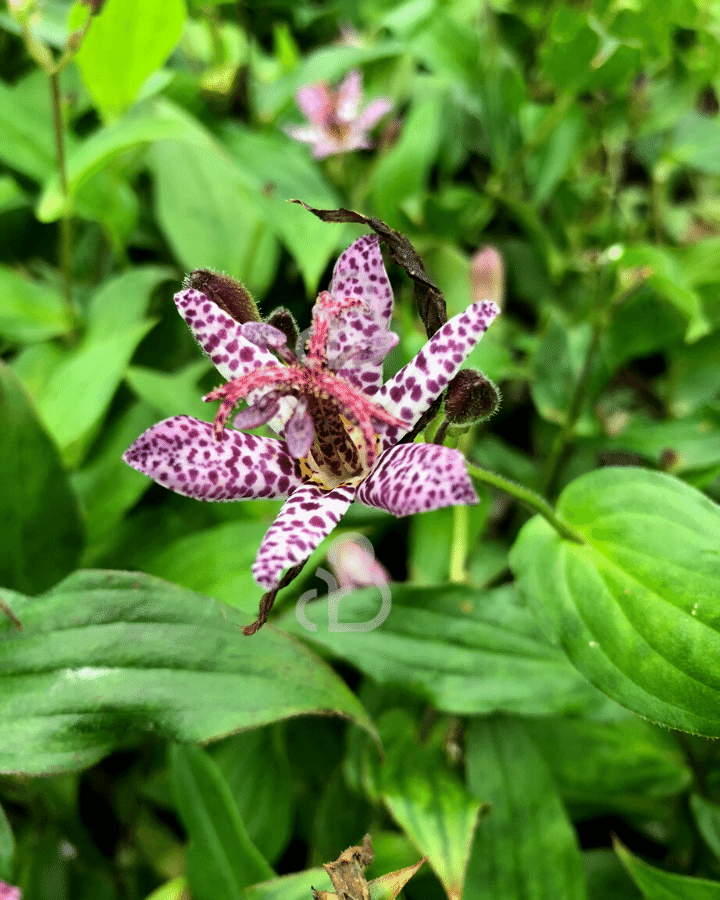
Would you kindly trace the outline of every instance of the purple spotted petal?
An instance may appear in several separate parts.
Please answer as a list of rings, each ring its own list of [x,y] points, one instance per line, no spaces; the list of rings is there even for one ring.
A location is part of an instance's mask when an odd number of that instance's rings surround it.
[[[287,343],[287,336],[277,328],[265,322],[247,322],[240,326],[242,335],[251,343],[266,350],[278,349]]]
[[[362,299],[369,315],[387,331],[393,308],[393,294],[385,268],[380,248],[379,237],[375,234],[368,234],[359,238],[350,245],[338,259],[335,265],[329,291],[333,298],[352,297]]]
[[[393,294],[383,262],[378,235],[372,234],[359,238],[341,255],[335,265],[329,291],[334,299],[352,297],[362,301],[362,307],[351,307],[331,323],[328,345],[329,362],[334,371],[370,396],[378,391],[382,383],[382,360],[391,347],[387,337],[393,306]],[[355,359],[349,364],[344,364],[357,351],[361,352],[372,343],[383,349],[382,358],[365,360]]]
[[[491,301],[484,300],[473,304],[450,320],[436,333],[411,362],[402,369],[380,389],[377,400],[388,412],[400,419],[414,424],[449,383],[499,312],[497,305]],[[383,430],[383,447],[392,446],[408,431],[389,426]]]
[[[242,326],[196,289],[186,289],[176,294],[174,299],[179,312],[191,330],[203,350],[212,361],[225,380],[231,380],[246,374],[263,365],[278,364],[274,355],[250,342],[242,335]]]
[[[283,569],[304,561],[333,529],[352,502],[355,492],[355,488],[339,487],[331,491],[325,491],[315,484],[308,483],[298,488],[286,502],[264,538],[253,566],[253,574],[257,582],[268,591],[278,585]]]
[[[356,500],[366,505],[382,509],[396,516],[406,516],[459,504],[478,504],[478,498],[466,470],[464,458],[459,451],[438,445],[409,443],[397,445],[385,451],[369,476],[362,482],[357,491]]]
[[[307,402],[299,399],[285,426],[284,435],[290,455],[297,459],[304,457],[308,454],[315,436],[313,421],[307,410]]]
[[[161,485],[185,496],[206,501],[226,501],[263,498],[284,498],[303,482],[295,461],[288,453],[283,442],[276,439],[260,437],[226,429],[219,440],[214,439],[213,425],[187,416],[177,416],[160,422],[143,433],[123,455],[124,461]]]

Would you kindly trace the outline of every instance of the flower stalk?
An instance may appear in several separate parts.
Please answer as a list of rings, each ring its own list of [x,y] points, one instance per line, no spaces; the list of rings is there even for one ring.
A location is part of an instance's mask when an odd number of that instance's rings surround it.
[[[512,496],[533,512],[537,513],[544,517],[553,528],[565,539],[581,544],[585,543],[584,539],[567,523],[559,516],[548,502],[537,493],[502,476],[482,469],[475,465],[468,462],[466,465],[468,473],[472,479],[480,483],[499,489]]]

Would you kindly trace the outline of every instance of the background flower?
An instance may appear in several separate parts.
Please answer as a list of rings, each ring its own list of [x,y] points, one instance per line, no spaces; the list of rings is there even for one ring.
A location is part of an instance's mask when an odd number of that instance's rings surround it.
[[[393,106],[388,98],[377,98],[362,109],[362,73],[353,69],[336,89],[325,81],[299,88],[295,100],[311,124],[303,126],[288,126],[285,130],[287,134],[299,141],[313,144],[313,154],[317,159],[358,149],[365,149],[372,146],[368,133],[373,127]]]

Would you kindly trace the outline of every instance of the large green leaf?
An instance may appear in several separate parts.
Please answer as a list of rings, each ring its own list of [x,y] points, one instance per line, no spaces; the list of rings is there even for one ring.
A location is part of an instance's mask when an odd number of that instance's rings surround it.
[[[418,739],[417,724],[409,714],[401,710],[391,710],[381,717],[378,725],[385,751],[385,760],[381,765],[372,747],[372,761],[379,793],[394,818],[422,854],[427,855],[430,864],[440,880],[450,900],[459,900],[463,895],[463,885],[471,846],[482,802],[470,795],[458,773],[450,769],[444,744],[445,728],[437,727],[422,741]]]
[[[239,900],[243,888],[273,877],[274,872],[250,839],[230,789],[217,765],[201,747],[175,744],[171,749],[171,771],[176,803],[190,840],[186,862],[187,876],[195,900]],[[253,778],[253,773],[249,770],[248,777]]]
[[[116,116],[132,103],[146,79],[165,62],[180,37],[186,16],[184,0],[107,0],[85,38],[76,59],[85,83],[98,108],[107,116]]]
[[[608,468],[589,473],[568,485],[560,498],[558,512],[583,537],[584,545],[563,540],[541,518],[532,519],[524,528],[511,554],[511,565],[533,608],[577,668],[604,692],[637,713],[667,726],[714,736],[720,735],[720,673],[716,664],[720,654],[720,508],[690,486],[665,474],[634,468]]]
[[[311,889],[332,891],[332,887],[329,878],[322,868],[314,868],[306,871],[284,876],[246,888],[241,895],[242,900],[307,900],[311,895]]]
[[[573,670],[561,653],[544,638],[529,611],[521,604],[512,586],[483,592],[466,586],[420,587],[390,585],[392,607],[387,619],[370,632],[329,629],[328,600],[319,600],[305,607],[305,615],[318,630],[308,632],[292,613],[282,620],[283,627],[323,646],[355,665],[379,683],[403,685],[419,692],[440,709],[460,714],[486,713],[501,710],[533,715],[582,711],[603,701],[599,693]],[[378,612],[380,596],[377,589],[367,589],[344,596],[339,605],[340,624],[368,623]]]
[[[76,146],[67,158],[67,182],[70,198],[95,174],[105,167],[117,155],[131,148],[162,140],[178,140],[191,141],[201,144],[208,141],[202,130],[191,118],[168,103],[157,102],[95,131]],[[36,213],[39,220],[43,222],[55,221],[73,204],[65,200],[58,175],[54,174],[48,181],[38,202]]]
[[[585,900],[586,894],[581,858],[574,831],[567,817],[552,777],[537,749],[519,720],[501,717],[474,720],[467,734],[467,781],[471,791],[491,804],[491,809],[478,828],[471,855],[466,880],[466,896],[479,900],[516,900],[520,897],[531,897],[535,900]]]
[[[684,761],[677,743],[670,734],[618,707],[622,717],[608,721],[598,722],[576,717],[528,719],[525,727],[534,740],[566,802],[572,803],[574,809],[585,818],[613,808],[631,814],[651,816],[663,808],[663,800],[686,790],[692,780],[692,773]]]
[[[685,876],[664,871],[651,866],[629,852],[620,842],[616,840],[615,848],[621,860],[647,900],[718,900],[720,896],[720,882]]]
[[[308,713],[338,714],[352,719],[372,731],[372,725],[357,699],[330,669],[305,648],[268,626],[249,639],[239,630],[250,618],[190,591],[138,573],[88,571],[76,573],[37,600],[8,592],[3,594],[25,625],[21,634],[8,623],[0,622],[0,771],[34,773],[81,769],[113,750],[151,733],[177,740],[204,741],[277,720]]]
[[[82,341],[62,359],[51,374],[38,398],[38,405],[44,423],[69,461],[75,463],[80,459],[101,422],[138,345],[155,323],[143,317],[153,289],[170,274],[168,269],[158,266],[147,266],[130,270],[104,284],[91,299],[88,309],[88,329]]]
[[[248,187],[247,180],[231,158],[217,146],[202,147],[174,141],[165,141],[150,150],[150,162],[156,181],[156,212],[161,227],[180,262],[187,269],[206,268],[227,273],[240,279],[252,291],[263,292],[274,276],[279,248],[261,212],[256,194]]]
[[[0,362],[0,511],[0,586],[31,593],[44,591],[67,574],[76,563],[82,546],[82,526],[77,500],[71,488],[55,447],[37,419],[35,411],[12,371]]]
[[[0,295],[2,299],[0,306],[0,336],[12,342],[28,343],[45,340],[70,331],[73,324],[72,317],[60,293],[48,286],[25,277],[15,270],[5,266],[0,266]]]

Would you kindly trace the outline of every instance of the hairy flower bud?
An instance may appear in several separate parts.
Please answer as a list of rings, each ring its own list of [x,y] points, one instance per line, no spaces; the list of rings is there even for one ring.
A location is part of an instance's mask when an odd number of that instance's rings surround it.
[[[284,307],[278,307],[266,318],[266,323],[281,331],[287,338],[287,346],[291,348],[295,347],[297,343],[299,335],[298,328],[294,318],[290,312]]]
[[[491,246],[487,246],[476,253],[471,260],[470,278],[471,286],[471,298],[473,302],[485,299],[493,300],[498,306],[502,308],[504,298],[505,280],[504,263],[497,249]]]
[[[486,419],[496,411],[500,402],[500,393],[496,386],[479,371],[471,369],[463,369],[453,378],[448,387],[445,403],[445,416],[449,425],[467,425]]]
[[[260,316],[254,300],[245,287],[238,281],[222,273],[218,273],[205,269],[198,269],[186,276],[183,287],[187,289],[192,288],[201,292],[235,320],[241,324],[248,322],[260,322]]]

